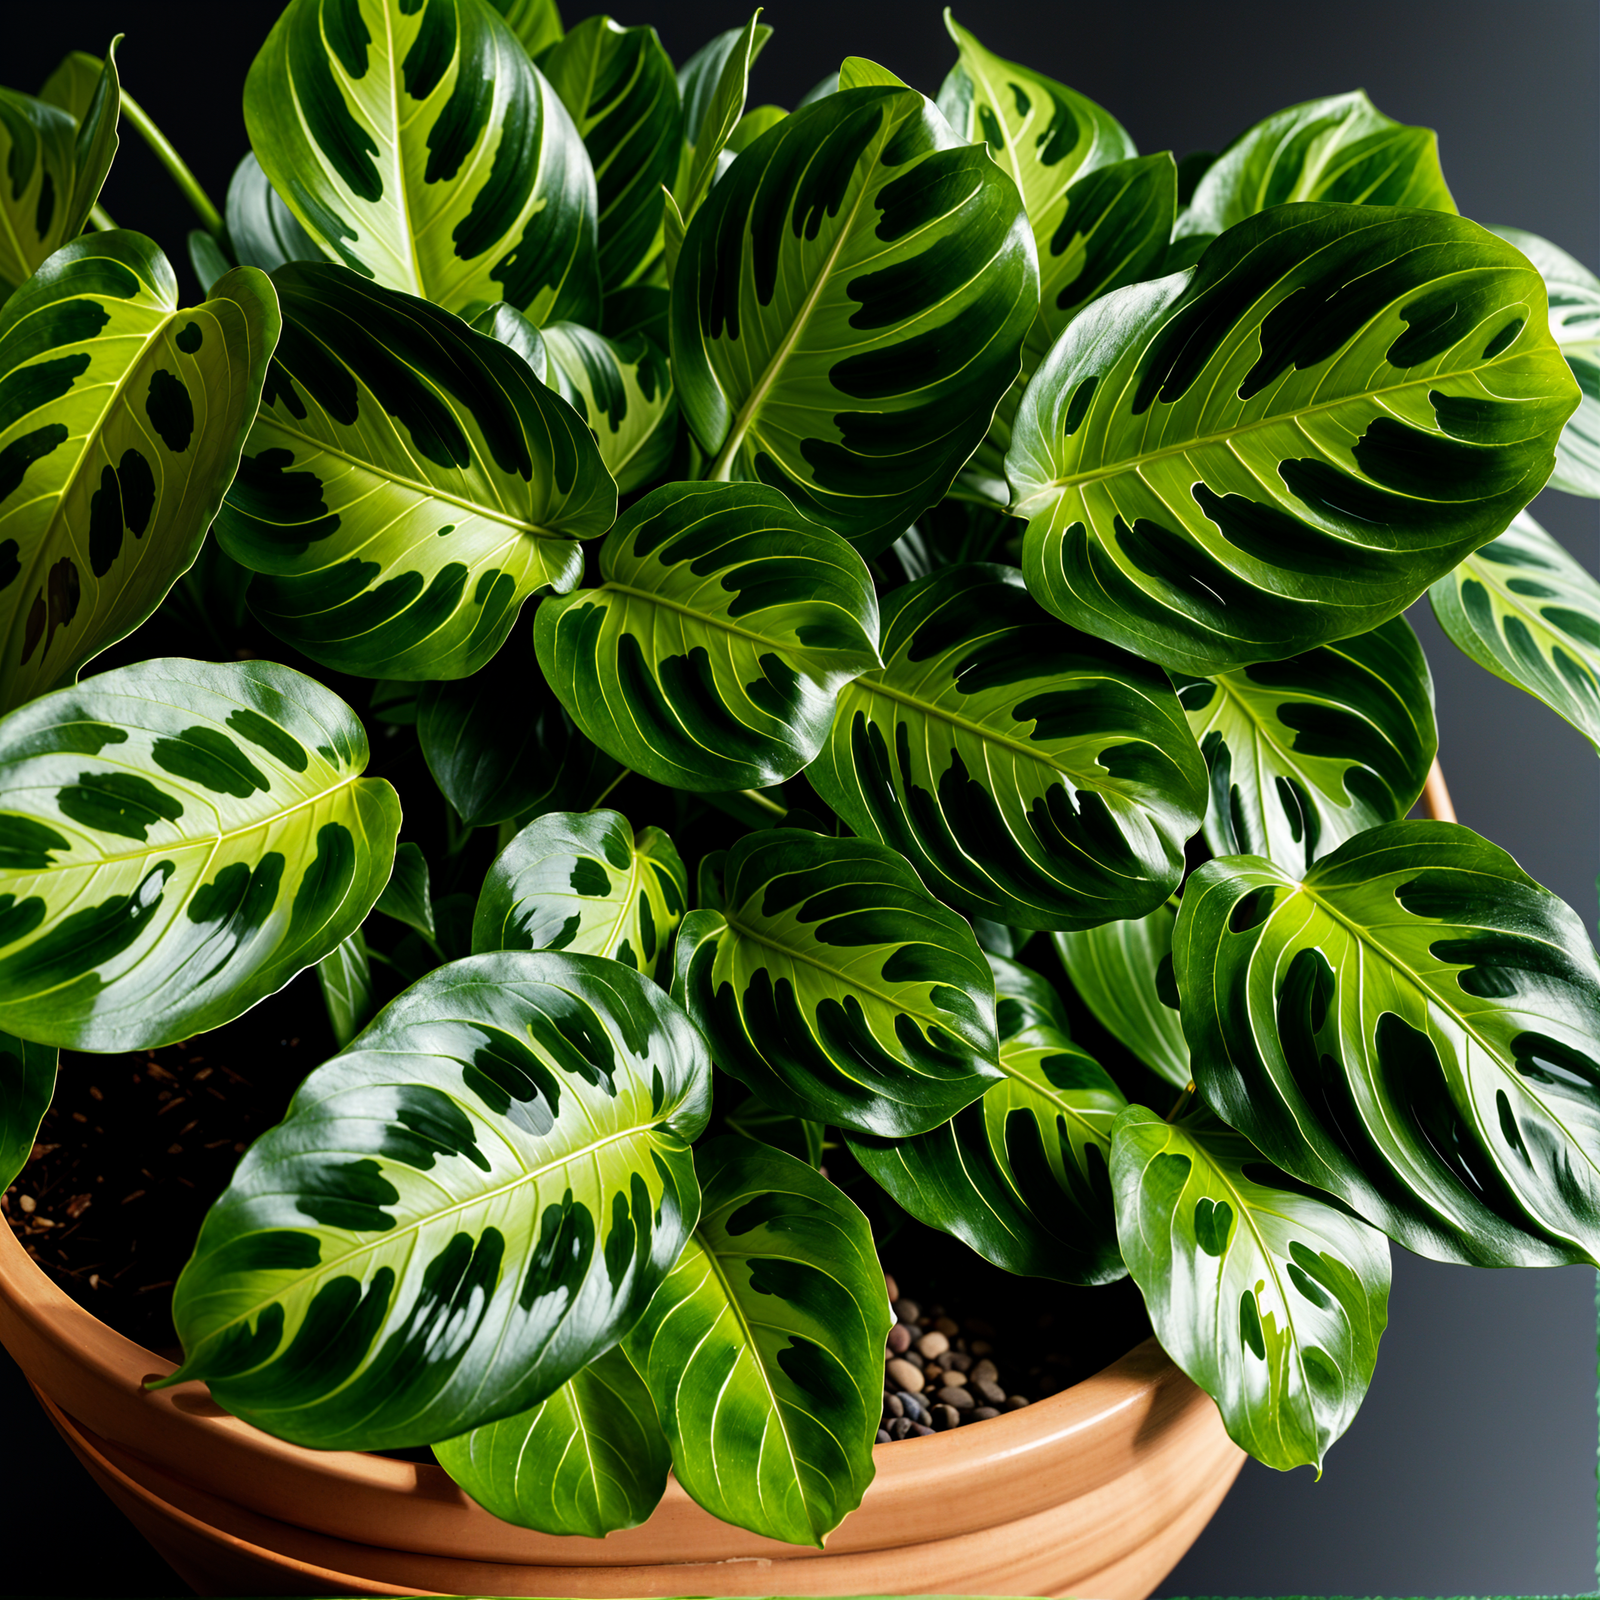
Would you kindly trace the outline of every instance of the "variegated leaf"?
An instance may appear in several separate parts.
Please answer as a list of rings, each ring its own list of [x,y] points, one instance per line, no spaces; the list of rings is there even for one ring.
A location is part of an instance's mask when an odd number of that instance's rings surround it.
[[[934,895],[964,913],[1028,928],[1070,929],[1145,914],[1177,888],[1186,844],[1205,811],[1205,767],[1170,684],[1160,669],[1055,621],[1028,596],[1020,573],[1009,567],[973,564],[947,567],[888,593],[882,606],[884,667],[859,676],[841,691],[829,743],[806,775],[818,793],[856,833],[877,837],[908,857]]]
[[[273,187],[306,230],[329,254],[376,282],[460,312],[478,302],[507,301],[539,323],[559,317],[594,324],[600,304],[594,171],[572,118],[505,22],[481,0],[291,0],[265,42],[245,82],[244,111],[252,147]]]
[[[673,787],[709,791],[764,787],[790,778],[812,759],[826,737],[838,691],[854,676],[877,663],[878,608],[866,564],[841,539],[804,518],[783,494],[761,485],[672,483],[652,491],[628,509],[600,550],[601,586],[544,602],[535,616],[535,641],[540,667],[573,720],[590,739],[626,767]]]
[[[679,930],[674,987],[710,1040],[716,1062],[777,1110],[889,1138],[918,1134],[937,1126],[999,1079],[993,979],[967,923],[928,894],[904,859],[873,840],[823,837],[800,829],[780,828],[740,836],[727,851],[724,910],[691,912]]]
[[[700,1209],[690,1147],[708,1117],[710,1065],[702,1038],[677,1004],[640,974],[596,957],[500,951],[443,966],[410,988],[349,1046],[304,1080],[283,1123],[256,1142],[207,1216],[172,1303],[185,1361],[162,1386],[201,1378],[222,1406],[275,1436],[320,1448],[391,1449],[443,1440],[526,1410],[552,1395],[634,1324],[680,1254]]]
[[[867,1172],[906,1210],[927,1225],[946,1231],[1007,1272],[1085,1285],[1110,1282],[1127,1275],[1117,1245],[1109,1173],[1112,1123],[1127,1102],[1106,1071],[1071,1039],[1059,998],[1044,979],[1015,963],[989,955],[995,978],[1002,1080],[938,1128],[912,1138],[889,1141],[845,1133],[845,1141]]]
[[[1499,534],[1548,477],[1562,425],[1578,403],[1578,388],[1547,331],[1543,282],[1520,255],[1476,225],[1443,212],[1293,203],[1241,222],[1211,244],[1194,270],[1116,290],[1075,317],[1025,392],[1006,465],[1018,515],[1029,519],[1022,561],[1032,594],[1062,619],[1180,672],[1207,676],[1365,631],[1396,615],[1471,550]]]
[[[58,1052],[55,1048],[0,1032],[0,1194],[15,1181],[30,1158],[40,1125],[52,1099],[57,1075]]]
[[[536,380],[524,359],[426,302],[370,283],[334,264],[293,263],[275,273],[286,325],[243,460],[216,525],[226,552],[255,572],[251,608],[272,631],[323,665],[364,676],[418,679],[467,677],[492,657],[510,633],[523,600],[548,588],[569,589],[582,573],[579,539],[603,533],[615,516],[615,489],[586,427],[561,399]]]
[[[34,701],[0,721],[0,1027],[28,1038],[77,1049],[120,1051],[158,1046],[228,1022],[329,953],[358,928],[388,879],[400,817],[399,801],[387,781],[360,777],[369,752],[360,721],[342,701],[312,680],[275,663],[157,660],[117,669]]]
[[[1404,618],[1394,618],[1374,630],[1279,662],[1258,663],[1207,680],[1175,676],[1179,697],[1209,767],[1211,794],[1203,832],[1213,855],[1262,855],[1297,873],[1359,831],[1405,817],[1420,795],[1437,748],[1431,675],[1417,638]]]
[[[885,548],[926,508],[938,502],[989,426],[994,409],[1018,373],[1021,340],[1038,306],[1038,272],[1032,236],[1015,186],[980,147],[962,142],[931,103],[915,91],[884,86],[842,90],[787,117],[744,149],[689,223],[672,300],[672,356],[679,401],[700,445],[714,458],[707,477],[760,481],[782,487],[799,509],[869,553]]]
[[[563,37],[563,26],[556,0],[486,0],[501,16],[531,57],[536,57]]]
[[[542,330],[551,375],[546,379],[590,426],[604,464],[624,496],[651,485],[667,465],[677,442],[679,412],[667,358],[649,339],[638,333],[619,343],[572,323],[551,323]]]
[[[200,306],[179,309],[173,269],[151,241],[138,234],[110,230],[65,245],[0,311],[0,710],[74,679],[82,665],[147,619],[195,557],[238,463],[280,325],[272,283],[252,268],[228,273]]]
[[[881,1351],[893,1320],[867,1219],[840,1190],[802,1161],[743,1139],[721,1137],[696,1151],[704,1198],[701,1219],[678,1262],[623,1346],[644,1379],[671,1446],[674,1474],[692,1499],[725,1522],[787,1542],[817,1546],[858,1504],[873,1476],[872,1445],[878,1424]]]
[[[687,907],[687,873],[671,840],[662,830],[649,826],[635,839],[631,824],[616,811],[550,812],[534,820],[513,839],[490,867],[477,903],[472,932],[473,953],[502,949],[562,950],[611,958],[652,977]]]
[[[1530,693],[1570,722],[1600,750],[1600,584],[1524,511],[1501,537],[1476,551],[1430,589],[1429,600],[1442,629],[1455,645],[1489,671]]]

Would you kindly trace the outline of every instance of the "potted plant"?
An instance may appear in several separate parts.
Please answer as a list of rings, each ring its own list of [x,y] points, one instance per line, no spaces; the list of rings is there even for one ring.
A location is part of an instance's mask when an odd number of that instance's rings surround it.
[[[39,98],[0,101],[16,164],[0,343],[0,603],[12,607],[0,734],[0,1026],[7,1028],[7,1180],[27,1159],[55,1077],[55,1050],[142,1050],[226,1024],[314,964],[339,1044],[213,1205],[173,1299],[184,1359],[155,1392],[221,1409],[224,1453],[257,1427],[268,1479],[305,1448],[433,1451],[466,1491],[511,1524],[485,1559],[560,1540],[559,1592],[616,1592],[605,1565],[660,1499],[669,1531],[698,1505],[729,1523],[721,1551],[823,1544],[872,1479],[889,1304],[850,1174],[1007,1271],[1084,1286],[1133,1277],[1165,1353],[1217,1403],[1171,1399],[1274,1466],[1319,1465],[1361,1401],[1386,1316],[1387,1242],[1482,1265],[1596,1260],[1590,1157],[1599,971],[1577,918],[1493,846],[1449,822],[1405,822],[1435,754],[1428,669],[1399,612],[1427,588],[1455,642],[1592,734],[1597,591],[1522,513],[1544,482],[1595,492],[1584,329],[1600,285],[1544,242],[1457,218],[1431,140],[1350,94],[1268,118],[1209,164],[1138,155],[1112,115],[950,28],[959,56],[935,103],[859,57],[790,113],[744,104],[758,18],[675,69],[650,33],[593,18],[564,33],[551,6],[292,0],[245,84],[252,152],[190,246],[209,297],[183,310],[159,250],[125,230],[83,232],[116,141],[116,62],[70,58]],[[1062,1431],[1021,1411],[881,1453],[906,1484],[929,1461]],[[75,680],[102,650],[183,624],[222,660],[140,659]],[[367,731],[413,725],[429,783],[366,778]],[[1118,1080],[1073,1035],[1070,1006],[1139,1058]],[[246,606],[291,664],[236,658]],[[1193,1526],[1237,1457],[1217,1433]],[[377,1497],[386,1467],[342,1467],[341,1494]],[[818,1561],[800,1585],[889,1589]],[[1131,1594],[1161,1575],[1147,1557],[1097,1587]],[[772,1587],[767,1569],[717,1574],[732,1588]]]

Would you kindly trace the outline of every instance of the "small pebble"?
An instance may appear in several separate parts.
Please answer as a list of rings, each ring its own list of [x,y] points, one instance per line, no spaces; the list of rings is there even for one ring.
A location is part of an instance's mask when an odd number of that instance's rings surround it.
[[[942,1386],[945,1380],[945,1374],[942,1368],[934,1364],[930,1364],[924,1371],[925,1390],[930,1391]]]
[[[909,1417],[915,1422],[927,1420],[926,1406],[921,1398],[908,1392],[902,1392],[896,1397],[902,1402],[903,1414]]]
[[[884,1415],[886,1420],[905,1415],[904,1405],[897,1394],[888,1394],[884,1396],[883,1407]]]
[[[945,1353],[941,1358],[941,1365],[948,1371],[952,1370],[964,1373],[970,1370],[972,1359],[970,1355],[958,1350],[952,1350]]]
[[[916,1348],[920,1354],[930,1359],[941,1357],[950,1349],[950,1338],[942,1331],[936,1330],[921,1336],[916,1342]]]
[[[912,1430],[913,1436],[918,1436],[922,1437],[931,1436],[936,1430],[932,1427],[923,1423],[914,1423]]]
[[[18,1195],[18,1201],[20,1208],[24,1214],[31,1215],[36,1211],[36,1200],[30,1195],[24,1193]]]
[[[960,1325],[947,1316],[940,1315],[937,1319],[935,1325],[937,1331],[945,1335],[946,1340],[953,1339],[960,1331]]]
[[[916,1302],[908,1299],[897,1299],[893,1304],[893,1310],[900,1321],[906,1323],[915,1323],[919,1321],[921,1316],[921,1308]]]
[[[984,1381],[995,1382],[998,1377],[998,1371],[993,1360],[980,1359],[970,1368],[970,1376],[973,1381]]]
[[[960,1414],[954,1407],[947,1405],[938,1405],[933,1408],[932,1416],[934,1429],[941,1431],[946,1431],[960,1425]]]
[[[993,1381],[981,1379],[970,1379],[968,1386],[980,1400],[990,1406],[998,1406],[1004,1403],[1006,1396],[1004,1389]]]
[[[968,1348],[972,1355],[979,1358],[989,1356],[992,1352],[992,1345],[986,1340],[979,1338],[969,1340]]]
[[[884,1281],[888,1299],[892,1303],[900,1298],[897,1282],[891,1274],[884,1272]]]
[[[993,1406],[986,1405],[975,1407],[968,1417],[968,1421],[978,1421],[985,1420],[1000,1415],[999,1410]]]
[[[876,1432],[875,1443],[879,1444],[892,1442],[890,1434],[885,1429],[881,1428]]]
[[[1028,1406],[1031,1402],[1022,1395],[1014,1394],[1007,1398],[1004,1407],[1005,1411],[1012,1411],[1019,1410]]]
[[[903,1357],[898,1357],[888,1362],[886,1370],[888,1378],[899,1390],[920,1393],[924,1387],[923,1373],[914,1365]]]
[[[911,1330],[906,1324],[897,1322],[891,1329],[888,1335],[887,1344],[889,1351],[897,1355],[903,1354],[910,1348],[912,1337]]]
[[[890,1441],[902,1440],[910,1434],[913,1426],[912,1422],[904,1417],[894,1418],[888,1425],[887,1430]]]
[[[927,1364],[926,1359],[913,1347],[905,1351],[904,1359],[920,1371],[924,1370]]]
[[[959,1410],[968,1410],[973,1408],[975,1403],[971,1394],[965,1387],[948,1385],[936,1392],[935,1399],[937,1403],[954,1407]]]

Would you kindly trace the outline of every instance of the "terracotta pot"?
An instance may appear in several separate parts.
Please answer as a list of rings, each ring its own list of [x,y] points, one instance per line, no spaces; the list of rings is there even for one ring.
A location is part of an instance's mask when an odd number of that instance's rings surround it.
[[[1190,1546],[1238,1474],[1244,1456],[1225,1435],[1216,1407],[1149,1340],[1093,1377],[1049,1399],[970,1428],[876,1448],[876,1478],[862,1504],[816,1553],[732,1529],[695,1506],[674,1481],[647,1524],[597,1540],[545,1536],[501,1523],[470,1501],[440,1469],[351,1452],[317,1452],[278,1441],[225,1414],[198,1383],[151,1394],[142,1382],[173,1365],[114,1332],[61,1292],[0,1224],[0,1339],[22,1368],[56,1426],[104,1489],[186,1581],[202,1594],[400,1594],[612,1596],[776,1594],[1074,1594],[1108,1600],[1143,1600]]]

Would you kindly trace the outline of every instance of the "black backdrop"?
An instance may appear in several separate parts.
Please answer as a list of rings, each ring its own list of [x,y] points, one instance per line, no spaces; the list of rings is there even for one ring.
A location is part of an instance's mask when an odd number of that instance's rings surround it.
[[[1317,1482],[1306,1468],[1284,1476],[1250,1462],[1216,1519],[1159,1594],[1478,1596],[1590,1593],[1596,1580],[1595,1275],[1589,1270],[1477,1272],[1422,1261],[1396,1249],[1390,1321],[1369,1400]],[[1094,7],[1054,0],[971,0],[959,13],[993,51],[1033,64],[1108,106],[1145,150],[1216,148],[1242,127],[1288,103],[1362,86],[1389,116],[1438,129],[1446,174],[1466,216],[1534,230],[1600,269],[1600,11],[1585,0],[1346,0],[1338,6],[1290,6],[1278,0],[1131,0]],[[1574,904],[1593,928],[1600,847],[1600,770],[1585,743],[1543,708],[1464,661],[1442,638],[1423,605],[1412,615],[1436,673],[1442,755],[1462,820],[1507,847],[1530,873]],[[281,7],[272,0],[200,5],[152,0],[14,0],[1,11],[0,83],[33,92],[66,49],[99,50],[120,29],[123,82],[175,141],[217,202],[246,143],[238,94],[252,54]],[[0,1371],[11,1476],[4,1586],[11,1595],[158,1595],[183,1588],[107,1505],[41,1417],[9,1360]],[[751,101],[790,105],[847,53],[872,57],[931,94],[954,58],[934,0],[773,0],[763,15],[778,31],[757,68]],[[174,257],[191,293],[182,239],[192,220],[136,137],[128,132],[103,199],[117,222],[152,233]],[[745,0],[618,0],[621,22],[651,22],[680,62],[713,31],[744,22]],[[1547,492],[1533,511],[1593,571],[1600,521],[1594,504]],[[601,7],[568,0],[568,21]]]

